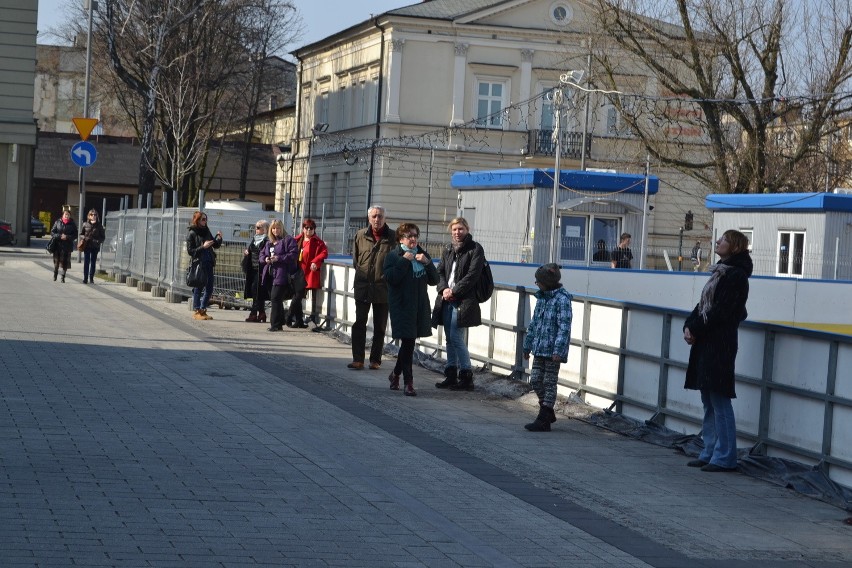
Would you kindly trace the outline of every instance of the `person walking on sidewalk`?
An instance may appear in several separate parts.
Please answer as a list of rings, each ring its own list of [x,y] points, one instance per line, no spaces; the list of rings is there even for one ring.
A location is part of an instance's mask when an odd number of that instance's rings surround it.
[[[71,215],[70,211],[65,210],[59,220],[53,224],[51,231],[51,237],[57,239],[56,248],[54,249],[53,256],[54,267],[53,280],[56,281],[60,268],[62,269],[61,278],[61,283],[65,282],[66,273],[70,266],[71,255],[78,235],[78,229]]]
[[[486,258],[482,246],[473,240],[467,220],[462,217],[456,217],[448,225],[452,241],[445,248],[437,268],[439,280],[432,320],[432,326],[443,325],[447,344],[444,380],[435,384],[436,388],[469,391],[474,390],[472,365],[469,353],[464,337],[464,329],[481,325],[481,316],[480,305],[476,297],[476,291]]]
[[[535,294],[536,300],[534,314],[529,324],[523,343],[523,355],[525,360],[533,356],[530,378],[531,385],[538,398],[539,410],[536,420],[524,427],[530,431],[550,431],[552,423],[556,421],[554,408],[556,400],[558,375],[561,364],[567,362],[572,322],[572,296],[562,287],[560,267],[554,263],[548,263],[538,268],[535,274],[535,282],[540,290]]]
[[[683,328],[684,340],[691,346],[684,388],[700,391],[704,414],[701,433],[704,447],[698,458],[686,463],[691,467],[699,467],[706,472],[728,472],[737,470],[736,424],[731,400],[735,397],[735,362],[738,349],[738,326],[747,316],[746,304],[749,292],[749,279],[753,270],[753,263],[748,251],[748,239],[742,232],[728,229],[715,243],[715,252],[720,258],[718,263],[709,267],[710,277],[702,291],[700,300],[686,320]]]
[[[203,287],[194,287],[192,299],[194,312],[193,318],[199,320],[211,320],[214,318],[206,313],[213,292],[214,282],[215,254],[213,250],[222,247],[222,235],[220,230],[214,237],[207,224],[208,218],[206,213],[202,211],[196,211],[193,215],[186,239],[187,252],[191,258],[199,260],[205,272],[207,281]]]
[[[243,252],[242,266],[245,276],[244,295],[246,299],[252,298],[252,303],[249,316],[244,320],[248,322],[266,322],[265,303],[269,296],[269,291],[268,287],[261,285],[259,254],[268,241],[268,235],[269,223],[262,219],[255,223],[255,234],[247,244]]]
[[[100,223],[98,213],[95,209],[91,209],[88,213],[87,220],[83,223],[80,233],[80,237],[84,242],[84,247],[83,251],[84,259],[84,272],[83,283],[93,283],[96,266],[97,258],[101,245],[105,239],[105,233],[103,225]]]
[[[289,277],[295,271],[298,251],[295,239],[286,233],[281,220],[275,219],[270,225],[267,243],[259,255],[259,262],[263,267],[261,277],[261,285],[271,287],[270,298],[271,307],[270,316],[270,326],[267,330],[271,332],[282,331],[285,320],[285,312],[283,306],[284,297],[288,289],[290,289]]]
[[[328,254],[327,246],[316,234],[316,222],[310,218],[306,218],[302,225],[302,232],[296,240],[299,252],[298,262],[304,273],[306,285],[304,289],[297,291],[290,303],[289,318],[291,327],[300,328],[306,327],[302,302],[306,298],[307,292],[311,291],[311,319],[315,324],[319,323],[317,304],[318,300],[318,294],[321,284],[321,267]]]
[[[369,368],[375,370],[380,369],[388,316],[388,290],[383,269],[385,258],[394,245],[394,235],[385,222],[386,214],[384,207],[373,205],[367,210],[369,225],[356,233],[353,244],[352,259],[355,272],[354,281],[354,297],[356,308],[355,320],[351,332],[353,361],[346,366],[351,370],[360,370],[364,368],[367,322],[371,308],[373,313],[373,336],[369,359]]]
[[[427,252],[418,245],[419,229],[415,223],[402,223],[396,231],[398,246],[387,254],[382,267],[388,287],[388,302],[393,338],[401,341],[396,364],[389,376],[390,390],[398,390],[401,374],[405,386],[404,391],[405,396],[417,396],[413,386],[413,355],[416,338],[431,336],[431,318],[428,295],[428,286],[437,284],[439,280],[438,272]]]

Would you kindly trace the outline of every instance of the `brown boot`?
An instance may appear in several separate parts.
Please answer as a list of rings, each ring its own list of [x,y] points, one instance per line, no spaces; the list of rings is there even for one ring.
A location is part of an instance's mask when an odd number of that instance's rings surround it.
[[[390,386],[390,390],[399,390],[400,386],[399,387],[400,375],[396,374],[391,370],[389,377]]]
[[[247,322],[258,322],[257,314],[255,311],[251,311],[249,315],[245,320]]]
[[[196,310],[195,310],[193,315],[193,319],[198,320],[204,320],[206,319],[204,315],[202,310],[198,309]]]
[[[417,394],[413,387],[413,379],[409,379],[405,382],[404,391],[404,395],[407,396],[417,396]]]
[[[264,323],[268,320],[267,319],[266,311],[262,310],[258,313],[257,317],[257,321],[260,323]]]
[[[208,314],[207,315],[206,309],[201,309],[203,310],[200,310],[204,320],[211,320],[214,318]]]

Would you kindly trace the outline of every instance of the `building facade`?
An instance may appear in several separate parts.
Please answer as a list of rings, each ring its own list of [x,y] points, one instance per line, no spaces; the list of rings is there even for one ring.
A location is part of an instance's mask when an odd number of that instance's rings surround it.
[[[593,14],[586,2],[570,0],[483,0],[466,2],[433,0],[390,11],[293,52],[298,61],[297,135],[293,145],[293,164],[283,189],[294,213],[325,217],[328,226],[340,226],[343,241],[364,218],[369,203],[380,203],[388,209],[390,223],[406,220],[432,225],[430,233],[446,232],[445,223],[462,208],[449,180],[455,172],[519,168],[553,168],[556,154],[553,88],[562,84],[564,96],[559,138],[561,169],[598,169],[643,175],[647,156],[603,92],[584,93],[590,76],[591,44],[606,40],[595,35]],[[683,175],[670,171],[651,171],[662,180],[648,217],[649,255],[656,258],[654,247],[676,247],[686,211],[693,211],[696,231],[689,238],[708,238],[712,219],[702,203],[708,191]],[[636,68],[625,74],[625,89],[656,95],[655,84]]]
[[[25,242],[28,237],[30,222],[30,190],[36,141],[37,129],[32,113],[32,105],[36,59],[37,13],[37,0],[22,0],[14,2],[0,2],[0,34],[4,38],[0,45],[0,219],[10,222],[18,242]]]

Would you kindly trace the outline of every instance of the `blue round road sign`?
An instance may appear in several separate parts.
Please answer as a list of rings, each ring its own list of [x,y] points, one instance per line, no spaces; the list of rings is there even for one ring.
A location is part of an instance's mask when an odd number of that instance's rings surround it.
[[[73,145],[70,153],[72,161],[79,167],[87,167],[92,165],[96,161],[97,155],[97,150],[93,144],[86,141],[80,141]]]

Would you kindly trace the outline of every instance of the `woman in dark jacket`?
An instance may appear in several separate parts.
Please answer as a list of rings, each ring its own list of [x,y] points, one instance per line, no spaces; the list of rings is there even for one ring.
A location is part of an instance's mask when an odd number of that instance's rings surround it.
[[[220,230],[214,237],[207,224],[207,214],[201,211],[196,211],[193,215],[186,239],[187,252],[192,259],[199,259],[205,272],[207,280],[205,286],[193,288],[193,294],[192,298],[194,311],[193,318],[200,320],[213,320],[212,316],[208,315],[206,311],[214,288],[215,253],[210,249],[219,249],[222,244],[222,235]]]
[[[453,241],[445,248],[438,269],[440,280],[437,287],[438,294],[433,312],[433,326],[443,325],[447,344],[447,360],[444,372],[445,376],[444,381],[436,383],[436,388],[449,388],[453,390],[474,390],[472,367],[468,349],[465,343],[463,328],[479,326],[481,322],[480,305],[476,298],[476,290],[485,262],[485,256],[482,247],[474,241],[469,231],[469,224],[463,217],[452,219],[448,227]]]
[[[392,330],[392,337],[401,341],[397,362],[389,377],[391,390],[398,390],[400,374],[403,375],[406,396],[417,396],[413,386],[413,355],[416,338],[431,336],[430,314],[427,287],[438,283],[438,273],[428,254],[417,243],[419,236],[419,228],[414,223],[403,223],[397,228],[396,235],[399,245],[388,253],[383,263],[383,273],[388,286],[388,304]]]
[[[290,236],[286,234],[281,220],[274,220],[269,227],[268,241],[259,255],[259,261],[262,267],[260,284],[271,287],[270,299],[271,307],[269,331],[281,331],[285,320],[283,302],[285,293],[289,286],[289,277],[295,270],[298,251],[295,240]]]
[[[81,227],[80,237],[84,242],[84,274],[83,283],[93,283],[96,266],[97,258],[101,245],[105,239],[105,233],[103,225],[100,223],[98,213],[95,209],[91,209],[88,213],[88,217]]]
[[[78,235],[78,229],[72,217],[70,212],[66,210],[58,220],[53,225],[51,231],[51,237],[57,239],[57,245],[53,253],[54,269],[53,280],[56,281],[60,267],[62,269],[61,280],[64,284],[67,270],[70,268],[70,260],[73,248]]]
[[[746,303],[749,291],[748,279],[752,273],[753,265],[748,250],[748,239],[740,231],[728,230],[716,241],[715,250],[721,261],[709,268],[711,276],[703,289],[700,300],[684,324],[684,339],[691,347],[685,383],[687,389],[700,390],[704,411],[702,433],[704,448],[698,458],[690,461],[687,465],[711,472],[735,471],[737,466],[736,428],[731,399],[735,397],[735,363],[738,347],[738,326],[747,316]]]
[[[265,302],[269,295],[269,288],[261,285],[259,256],[268,241],[268,235],[269,223],[265,220],[258,220],[255,224],[256,233],[246,246],[243,257],[242,266],[246,276],[245,280],[244,295],[246,299],[252,298],[252,304],[249,316],[244,321],[249,322],[266,322]]]

